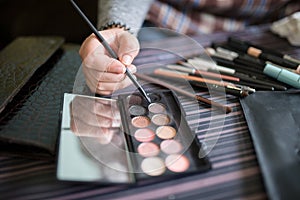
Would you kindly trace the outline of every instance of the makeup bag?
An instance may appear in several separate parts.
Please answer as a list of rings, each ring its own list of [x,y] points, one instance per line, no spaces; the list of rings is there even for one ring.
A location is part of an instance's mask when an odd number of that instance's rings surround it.
[[[71,91],[73,86],[75,75],[82,61],[78,55],[79,45],[64,44],[64,38],[58,37],[31,37],[30,36],[17,38],[0,52],[0,72],[1,90],[0,101],[1,105],[0,130],[0,152],[5,155],[12,154],[19,156],[28,156],[34,158],[38,158],[45,157],[54,159],[58,134],[59,118],[60,109],[63,93]]]
[[[249,127],[255,149],[266,187],[268,195],[271,199],[300,199],[299,181],[300,173],[300,105],[300,90],[291,90],[289,91],[279,92],[275,91],[269,92],[257,92],[241,100],[241,104],[244,111],[244,114]]]

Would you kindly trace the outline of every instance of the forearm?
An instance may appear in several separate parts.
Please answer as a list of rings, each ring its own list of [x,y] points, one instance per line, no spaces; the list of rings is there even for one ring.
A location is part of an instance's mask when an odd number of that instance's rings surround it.
[[[124,1],[116,0],[98,0],[98,28],[100,28],[110,23],[119,23],[126,26],[126,28],[129,28],[132,33],[136,35],[137,35],[139,29],[142,25],[143,21],[144,21],[152,0],[122,0]]]

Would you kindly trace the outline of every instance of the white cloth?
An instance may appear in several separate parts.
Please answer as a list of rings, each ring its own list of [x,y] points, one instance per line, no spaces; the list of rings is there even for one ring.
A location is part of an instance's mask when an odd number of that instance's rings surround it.
[[[290,43],[291,44],[295,46],[300,46],[300,12],[297,12],[293,14],[278,21],[274,22],[273,23],[270,28],[272,32],[277,34],[282,37],[287,38],[287,39]]]

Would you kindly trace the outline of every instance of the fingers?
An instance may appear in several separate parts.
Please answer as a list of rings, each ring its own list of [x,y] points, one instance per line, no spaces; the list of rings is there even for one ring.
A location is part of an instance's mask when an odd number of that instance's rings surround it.
[[[101,53],[97,48],[93,53],[89,54],[83,61],[83,67],[91,69],[96,70],[100,72],[122,73],[125,73],[125,66],[119,61]]]
[[[104,95],[108,95],[112,94],[116,90],[124,88],[132,84],[131,80],[125,75],[127,74],[118,74],[106,72],[102,72],[95,70],[84,68],[83,67],[83,71],[84,73],[86,78],[86,82],[91,91],[98,94]],[[131,72],[135,73],[137,68],[133,65],[131,65],[127,67]]]
[[[121,29],[109,29],[111,30],[101,31],[102,36],[104,37],[117,54],[120,60],[117,60],[111,57],[106,50],[93,34],[88,37],[83,43],[81,47],[79,52],[81,57],[83,61],[83,72],[85,76],[86,82],[91,91],[103,95],[110,95],[116,90],[124,88],[130,85],[131,83],[130,79],[126,75],[126,66],[132,73],[136,72],[136,67],[131,64],[133,60],[137,55],[139,51],[139,45],[138,41],[135,36],[134,36],[128,32]]]
[[[118,55],[121,62],[125,65],[130,65],[135,57],[138,55],[139,49],[139,43],[136,37],[135,37],[131,34],[129,32],[125,32],[121,34],[120,34],[118,38],[119,47],[118,51]]]

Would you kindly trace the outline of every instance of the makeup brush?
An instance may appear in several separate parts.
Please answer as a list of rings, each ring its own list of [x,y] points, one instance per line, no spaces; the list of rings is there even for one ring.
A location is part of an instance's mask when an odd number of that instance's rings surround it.
[[[106,41],[94,26],[73,0],[70,0],[73,6],[79,14],[89,26],[92,30],[96,37],[99,41],[105,48],[113,58],[119,60],[118,56],[116,54],[109,45]],[[134,77],[127,67],[125,72],[126,74],[131,80],[137,88],[141,94],[145,97],[148,102],[151,103],[151,99],[150,98],[142,87]]]

